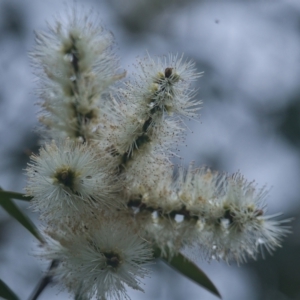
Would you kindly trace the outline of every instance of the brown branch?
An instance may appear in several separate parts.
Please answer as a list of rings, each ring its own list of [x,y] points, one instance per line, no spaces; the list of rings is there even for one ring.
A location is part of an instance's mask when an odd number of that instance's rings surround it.
[[[57,267],[59,263],[59,261],[57,260],[53,260],[50,265],[47,273],[46,276],[44,276],[36,287],[34,291],[28,300],[34,300],[38,299],[39,296],[44,290],[52,281],[52,275],[50,275],[51,271]]]

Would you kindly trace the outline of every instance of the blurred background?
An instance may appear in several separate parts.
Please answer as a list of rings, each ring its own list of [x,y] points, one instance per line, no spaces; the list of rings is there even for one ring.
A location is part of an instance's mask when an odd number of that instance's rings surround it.
[[[300,108],[300,0],[263,1],[134,0],[79,0],[75,2],[97,12],[105,27],[114,33],[121,67],[130,73],[137,56],[144,56],[147,50],[151,55],[162,55],[170,53],[182,53],[196,62],[198,70],[205,74],[194,87],[199,88],[198,98],[204,101],[199,122],[186,120],[189,129],[186,144],[181,147],[182,164],[186,166],[193,160],[197,166],[207,165],[214,169],[231,173],[239,171],[250,181],[255,180],[258,187],[267,186],[270,190],[267,201],[269,214],[283,212],[282,218],[295,217],[292,223],[293,231],[283,242],[283,247],[273,254],[239,266],[216,262],[208,263],[197,257],[197,264],[203,269],[218,288],[224,300],[277,300],[300,299]],[[47,21],[51,23],[55,14],[64,12],[67,6],[73,6],[74,1],[8,0],[0,0],[0,185],[3,189],[22,192],[25,184],[24,169],[28,160],[28,153],[38,151],[38,138],[34,131],[37,124],[36,114],[39,109],[35,104],[38,100],[35,94],[36,84],[27,54],[34,46],[34,31],[45,30]],[[47,268],[47,264],[35,256],[38,246],[32,235],[0,208],[0,278],[9,285],[21,299],[27,299],[32,292]],[[145,294],[129,290],[129,295],[134,299],[213,300],[217,298],[159,262],[154,266],[151,278],[145,280]],[[67,293],[54,286],[46,289],[39,299],[70,299]],[[15,201],[33,221],[38,224],[37,216],[28,210],[28,204]]]

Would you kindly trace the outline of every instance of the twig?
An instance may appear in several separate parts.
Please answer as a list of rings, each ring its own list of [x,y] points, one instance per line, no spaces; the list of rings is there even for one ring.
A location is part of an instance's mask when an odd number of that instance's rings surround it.
[[[58,260],[53,260],[50,265],[46,276],[44,276],[37,286],[32,294],[29,298],[28,300],[36,300],[43,291],[47,286],[48,284],[52,282],[52,275],[50,275],[51,270],[52,270],[58,266],[59,262]]]

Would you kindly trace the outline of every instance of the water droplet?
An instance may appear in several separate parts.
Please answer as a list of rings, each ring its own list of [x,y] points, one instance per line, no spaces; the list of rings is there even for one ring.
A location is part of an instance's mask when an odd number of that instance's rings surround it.
[[[256,244],[264,244],[265,242],[265,240],[261,238],[258,238],[256,242]]]
[[[64,59],[65,61],[72,62],[73,58],[73,55],[70,53],[68,53],[64,55]]]

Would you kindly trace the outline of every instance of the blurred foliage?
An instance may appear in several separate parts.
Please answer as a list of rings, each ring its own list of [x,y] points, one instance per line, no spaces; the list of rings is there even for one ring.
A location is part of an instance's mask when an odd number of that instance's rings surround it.
[[[272,299],[270,296],[276,294],[278,298],[273,298],[274,300],[287,299],[300,299],[300,278],[299,274],[300,258],[299,254],[300,252],[300,243],[297,242],[299,235],[299,223],[297,229],[295,222],[292,223],[293,228],[293,232],[283,243],[283,247],[275,252],[272,256],[267,253],[265,259],[260,259],[255,262],[248,262],[244,267],[250,268],[256,275],[260,284],[259,295],[260,293],[259,300]],[[300,217],[299,212],[297,215],[293,215],[298,221]]]
[[[168,20],[178,13],[183,6],[185,7],[196,0],[158,0],[146,1],[136,0],[124,1],[121,6],[119,0],[107,0],[107,5],[111,6],[112,9],[116,15],[116,19],[120,24],[123,29],[127,30],[129,35],[138,35],[146,37],[148,35],[144,33],[152,32],[161,33],[168,29]]]
[[[261,294],[259,300],[270,299],[270,295],[276,291],[281,292],[275,296],[279,299],[292,299],[296,300],[300,299],[300,275],[299,271],[300,261],[300,244],[299,240],[300,232],[300,196],[294,201],[298,203],[298,210],[294,209],[291,216],[294,220],[291,225],[292,229],[292,233],[283,243],[283,247],[279,250],[271,257],[268,255],[266,260],[251,263],[247,265],[254,270],[261,283]],[[273,124],[273,130],[277,132],[284,140],[288,146],[295,148],[298,158],[300,168],[300,91],[299,91],[286,100],[286,106],[277,110],[260,114],[259,119],[266,119]]]
[[[13,1],[11,2],[4,2],[0,3],[0,40],[8,35],[13,35],[17,38],[22,38],[25,36],[27,23],[22,8],[23,4],[19,3],[19,5],[16,5]]]
[[[300,91],[294,94],[288,101],[288,105],[282,109],[276,111],[269,117],[273,118],[278,121],[276,125],[278,130],[278,131],[286,141],[296,148],[300,149]],[[299,153],[299,160],[300,158],[300,151]]]
[[[35,236],[42,243],[43,243],[43,239],[35,225],[30,220],[18,207],[11,199],[11,198],[15,198],[20,199],[24,201],[29,201],[31,197],[27,197],[22,194],[13,192],[11,192],[3,191],[0,187],[0,206],[17,221]]]
[[[0,279],[0,296],[2,299],[13,300],[17,300],[19,299],[11,289]]]
[[[38,153],[39,149],[39,138],[37,134],[33,132],[28,130],[28,131],[24,132],[22,136],[18,139],[19,145],[4,152],[4,156],[7,158],[5,162],[3,162],[3,165],[5,169],[15,170],[15,172],[20,172],[20,170],[24,170],[25,169],[28,162],[29,162],[29,158],[32,153]]]

